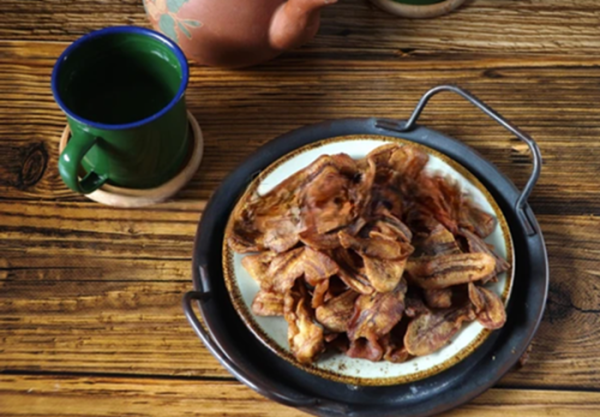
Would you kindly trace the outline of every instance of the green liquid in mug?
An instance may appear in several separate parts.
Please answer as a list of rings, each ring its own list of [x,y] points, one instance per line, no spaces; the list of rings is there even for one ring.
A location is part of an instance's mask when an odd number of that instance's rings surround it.
[[[66,106],[82,118],[93,122],[114,125],[136,122],[147,118],[157,113],[168,105],[175,96],[180,84],[179,69],[172,66],[158,51],[139,50],[133,44],[113,39],[111,43],[103,39],[103,43],[98,45],[97,53],[88,59],[81,60],[79,66],[66,84],[64,93]]]

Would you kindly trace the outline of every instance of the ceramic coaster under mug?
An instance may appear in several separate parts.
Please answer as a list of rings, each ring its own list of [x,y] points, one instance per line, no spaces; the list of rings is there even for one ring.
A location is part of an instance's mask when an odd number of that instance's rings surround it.
[[[371,0],[371,2],[385,11],[396,15],[411,18],[432,18],[446,14],[463,4],[467,0],[443,0],[439,1],[425,0],[416,0],[403,2],[403,0]]]
[[[189,153],[188,157],[180,170],[174,177],[158,187],[146,189],[138,189],[124,188],[106,184],[90,194],[85,194],[85,196],[94,201],[111,206],[129,208],[142,207],[162,202],[176,194],[180,190],[189,182],[199,167],[203,154],[203,138],[201,129],[195,117],[188,110],[187,114],[190,127],[192,131]],[[59,145],[59,155],[61,154],[70,138],[70,129],[68,124],[62,134]]]

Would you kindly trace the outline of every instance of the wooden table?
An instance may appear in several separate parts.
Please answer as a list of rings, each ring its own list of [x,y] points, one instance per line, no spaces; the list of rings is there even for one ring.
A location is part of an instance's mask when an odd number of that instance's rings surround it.
[[[538,140],[545,160],[542,176],[530,200],[546,238],[551,264],[551,287],[546,313],[527,366],[506,376],[497,387],[448,416],[600,416],[600,40],[600,3],[596,0],[474,0],[452,15],[433,20],[411,21],[393,18],[359,0],[344,0],[325,11],[320,36],[309,45],[265,65],[239,72],[193,66],[187,99],[205,134],[205,160],[191,183],[171,201],[145,209],[125,210],[101,206],[68,190],[57,173],[58,141],[66,120],[50,93],[50,73],[55,60],[68,43],[89,31],[111,25],[147,25],[141,0],[0,1],[0,416],[143,416],[226,415],[295,416],[303,413],[267,401],[233,379],[205,349],[185,321],[180,305],[182,293],[191,288],[190,260],[197,223],[208,198],[226,174],[263,143],[291,129],[330,118],[362,116],[407,117],[420,95],[435,84],[452,82],[469,89]],[[421,121],[464,141],[495,163],[520,187],[531,171],[526,147],[456,97],[445,95],[435,99]]]

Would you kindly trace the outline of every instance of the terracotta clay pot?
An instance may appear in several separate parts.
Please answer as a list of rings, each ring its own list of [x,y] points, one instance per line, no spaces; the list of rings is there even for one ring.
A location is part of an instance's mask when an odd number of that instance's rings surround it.
[[[254,65],[272,59],[286,50],[298,47],[314,37],[319,27],[320,8],[337,2],[337,0],[154,0],[143,0],[150,21],[154,27],[177,42],[188,57],[202,64],[223,67],[242,67]]]

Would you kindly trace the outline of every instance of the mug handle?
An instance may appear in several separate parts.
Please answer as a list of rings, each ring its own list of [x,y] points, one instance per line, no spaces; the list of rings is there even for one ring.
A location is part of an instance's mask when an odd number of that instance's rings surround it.
[[[91,170],[81,181],[78,177],[78,171],[84,157],[87,153],[101,138],[87,134],[81,134],[76,136],[72,135],[65,148],[61,154],[58,163],[59,172],[64,182],[69,188],[78,193],[87,194],[91,193],[99,188],[108,180],[108,176],[98,174]]]

